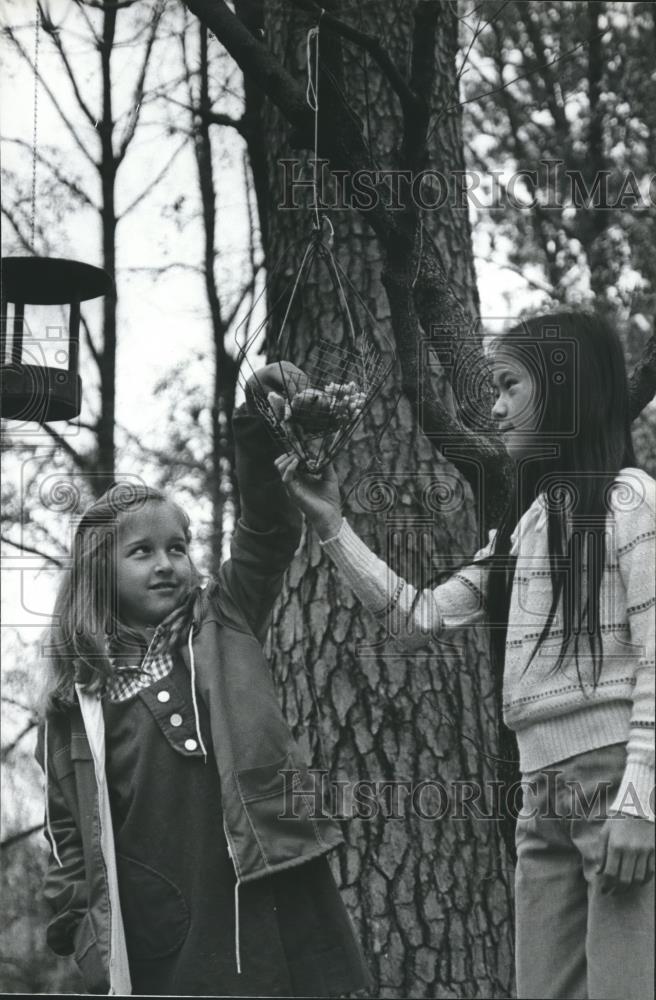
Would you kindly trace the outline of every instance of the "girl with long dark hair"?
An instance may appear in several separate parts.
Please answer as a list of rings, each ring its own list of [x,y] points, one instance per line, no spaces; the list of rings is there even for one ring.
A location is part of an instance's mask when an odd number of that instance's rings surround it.
[[[449,629],[473,624],[491,627],[493,660],[503,664],[503,716],[517,740],[525,796],[516,829],[516,959],[519,998],[645,998],[653,996],[653,894],[649,884],[654,872],[654,615],[656,500],[654,480],[637,466],[631,441],[628,387],[621,345],[614,331],[596,315],[562,312],[531,319],[498,338],[491,353],[496,397],[492,413],[509,454],[516,460],[516,481],[500,524],[471,562],[439,586],[418,591],[373,554],[342,518],[337,477],[330,467],[320,478],[300,474],[295,456],[281,456],[276,463],[289,492],[318,531],[324,549],[366,607],[409,647],[423,646]]]

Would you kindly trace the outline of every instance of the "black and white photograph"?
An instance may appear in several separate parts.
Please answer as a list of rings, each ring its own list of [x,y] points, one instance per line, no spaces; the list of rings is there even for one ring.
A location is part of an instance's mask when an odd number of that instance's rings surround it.
[[[357,1000],[654,1000],[656,488],[656,2],[605,0],[2,0],[0,17],[2,240],[0,275],[1,613],[0,993],[4,996],[336,997]]]

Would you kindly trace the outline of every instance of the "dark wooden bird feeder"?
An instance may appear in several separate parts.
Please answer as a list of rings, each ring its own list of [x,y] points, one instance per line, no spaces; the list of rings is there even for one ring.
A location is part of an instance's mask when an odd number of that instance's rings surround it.
[[[0,415],[13,420],[44,422],[72,419],[80,413],[82,386],[78,372],[80,303],[112,292],[113,284],[106,272],[99,268],[72,260],[40,257],[8,257],[2,259],[0,381]],[[60,311],[54,324],[52,306],[68,308],[68,316],[62,320]]]

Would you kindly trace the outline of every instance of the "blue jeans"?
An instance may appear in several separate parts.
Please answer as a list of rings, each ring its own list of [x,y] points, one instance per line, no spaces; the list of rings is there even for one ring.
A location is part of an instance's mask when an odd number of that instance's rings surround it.
[[[603,894],[596,871],[601,860],[600,832],[623,773],[626,759],[625,744],[613,744],[575,756],[540,771],[523,775],[525,800],[517,824],[516,933],[517,996],[523,1000],[654,1000],[654,880],[623,892]],[[601,792],[599,802],[594,804],[594,791]],[[617,822],[640,822],[628,817]]]

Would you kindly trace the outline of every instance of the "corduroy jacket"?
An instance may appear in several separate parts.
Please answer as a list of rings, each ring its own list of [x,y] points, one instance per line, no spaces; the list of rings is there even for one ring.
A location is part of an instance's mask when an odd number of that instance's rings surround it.
[[[342,842],[340,827],[318,809],[313,786],[281,711],[261,644],[268,628],[271,610],[300,539],[301,517],[288,499],[272,461],[277,451],[260,418],[242,407],[233,418],[238,482],[242,499],[242,515],[232,539],[231,558],[222,565],[216,581],[198,594],[184,658],[197,690],[209,709],[213,744],[220,783],[225,829],[238,885],[311,860]],[[52,850],[44,891],[54,914],[47,931],[48,944],[57,954],[74,954],[89,993],[129,992],[129,981],[116,878],[116,867],[104,772],[104,734],[101,709],[78,688],[78,704],[68,712],[51,715],[39,731],[36,757],[46,773],[47,815]],[[281,370],[276,363],[257,375],[266,388],[277,388]]]

